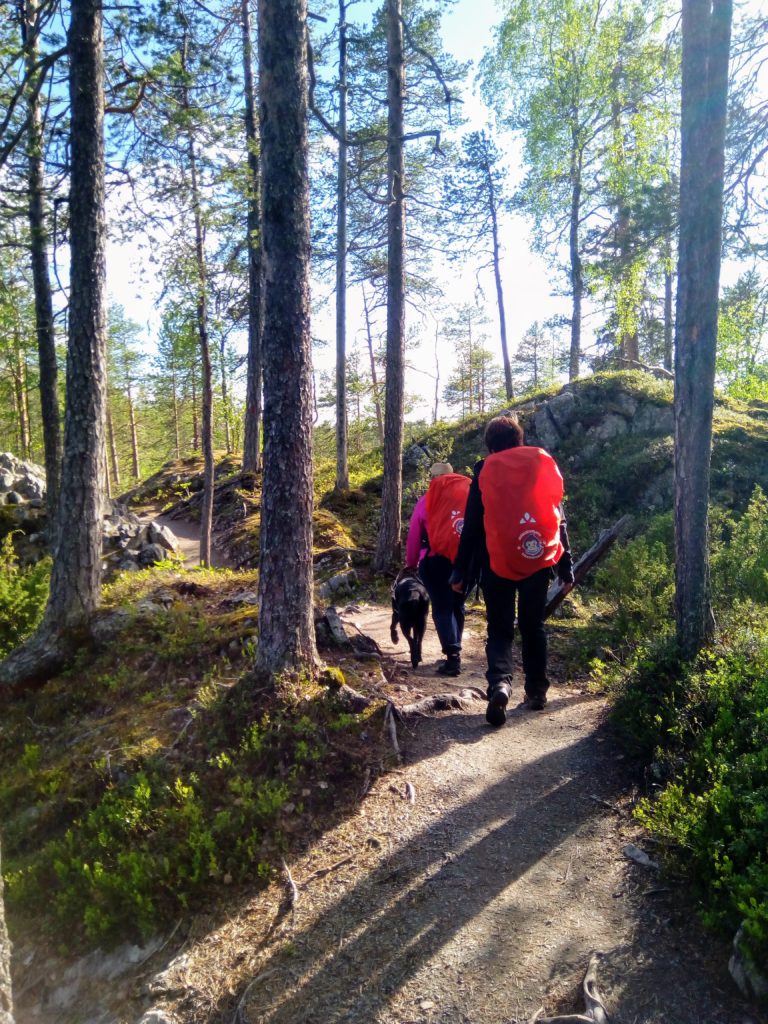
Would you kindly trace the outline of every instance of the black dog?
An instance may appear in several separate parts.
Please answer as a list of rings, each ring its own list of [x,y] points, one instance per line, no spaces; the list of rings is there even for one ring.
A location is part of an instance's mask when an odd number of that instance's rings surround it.
[[[391,625],[391,639],[394,644],[398,643],[397,625],[399,623],[403,633],[409,644],[412,667],[417,667],[422,659],[422,641],[426,627],[429,608],[429,599],[425,587],[416,576],[406,576],[395,583],[392,592],[393,615]]]

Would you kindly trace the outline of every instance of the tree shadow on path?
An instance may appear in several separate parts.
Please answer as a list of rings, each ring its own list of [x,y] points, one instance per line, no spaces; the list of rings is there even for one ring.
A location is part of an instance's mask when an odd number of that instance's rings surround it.
[[[251,1019],[268,1024],[322,1024],[373,1022],[410,978],[495,898],[601,812],[585,792],[581,776],[586,768],[605,784],[610,778],[609,760],[594,748],[594,737],[588,736],[522,766],[485,790],[481,798],[464,802],[430,824],[339,899],[325,915],[293,936],[293,947],[309,965],[303,976],[293,977],[292,964],[278,952],[260,966],[265,980],[249,998]],[[504,927],[509,935],[525,929],[530,907],[509,908]],[[214,1013],[212,1020],[231,1020],[232,1003]],[[243,994],[235,993],[235,1006]],[[451,897],[460,890],[460,901]]]

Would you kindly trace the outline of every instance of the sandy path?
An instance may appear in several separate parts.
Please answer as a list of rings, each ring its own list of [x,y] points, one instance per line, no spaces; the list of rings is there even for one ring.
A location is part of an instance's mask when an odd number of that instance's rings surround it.
[[[484,724],[485,701],[473,701],[467,709],[426,719],[399,733],[405,754],[402,769],[378,779],[354,813],[291,863],[292,876],[303,886],[294,912],[263,945],[266,908],[259,900],[231,919],[217,935],[207,935],[185,964],[186,979],[200,978],[196,1012],[178,1019],[231,1024],[233,1009],[241,1000],[241,1024],[526,1024],[542,1005],[550,1013],[583,1009],[579,986],[592,953],[603,951],[598,980],[614,1024],[755,1024],[760,1018],[742,1004],[726,970],[728,949],[703,933],[679,892],[653,870],[630,863],[622,853],[627,841],[644,842],[627,812],[621,760],[604,728],[605,703],[565,683],[550,690],[550,704],[542,714],[511,710],[505,728],[493,731]],[[406,675],[407,647],[389,642],[389,610],[361,605],[346,610],[343,617],[374,637],[405,669],[399,700],[447,688],[430,663],[439,653],[431,626],[425,641],[426,666]],[[480,612],[471,615],[464,650],[465,674],[453,683],[484,686],[483,629]],[[220,974],[242,969],[243,957],[250,958],[245,981],[218,986],[207,966],[216,961]],[[336,863],[341,866],[313,882],[318,868]],[[416,790],[414,804],[405,797],[406,782]],[[282,882],[273,888],[273,901],[281,899]]]
[[[199,565],[200,524],[194,520],[179,518],[174,518],[164,515],[141,515],[142,522],[153,521],[171,530],[177,539],[180,549],[184,556],[184,566],[191,567]],[[212,543],[211,560],[213,567],[218,568],[228,567],[230,563],[226,556]]]
[[[138,1020],[167,1024],[530,1024],[542,1006],[548,1014],[582,1011],[581,983],[592,953],[602,951],[597,980],[613,1024],[765,1024],[765,1018],[742,1002],[727,972],[728,947],[704,933],[682,891],[656,871],[629,862],[622,851],[628,841],[649,847],[630,817],[626,772],[604,724],[606,705],[569,682],[553,684],[547,710],[534,714],[513,708],[523,689],[518,684],[505,727],[494,731],[484,723],[485,700],[468,700],[465,709],[420,719],[399,730],[403,764],[362,787],[357,808],[292,857],[288,866],[297,890],[292,910],[286,900],[286,878],[280,874],[266,889],[235,897],[222,914],[192,919],[185,939],[170,943],[163,973],[102,996],[102,1015],[69,1017],[67,1024],[136,1024]],[[405,644],[390,645],[388,608],[360,605],[345,610],[343,618],[374,637],[404,670],[390,692],[403,705],[421,694],[446,690],[449,683],[484,687],[483,622],[480,609],[469,616],[463,655],[466,672],[456,681],[433,676],[439,651],[431,625],[425,640],[426,665],[411,674]],[[159,1016],[140,1017],[151,1002]],[[291,832],[290,810],[281,825]],[[381,684],[378,664],[370,669]]]

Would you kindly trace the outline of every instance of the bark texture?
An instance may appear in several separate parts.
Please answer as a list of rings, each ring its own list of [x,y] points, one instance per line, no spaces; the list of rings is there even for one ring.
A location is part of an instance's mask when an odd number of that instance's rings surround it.
[[[46,679],[62,665],[87,627],[100,598],[102,526],[106,469],[105,434],[107,388],[106,363],[105,251],[102,21],[100,0],[72,0],[68,41],[70,60],[70,291],[64,443],[55,545],[48,603],[39,630],[0,665],[0,696],[23,686]]]
[[[2,875],[0,871],[0,1024],[13,1024],[13,1013],[10,970],[11,948],[5,923],[3,896],[3,882]]]
[[[86,623],[99,602],[100,590],[107,382],[106,367],[105,262],[106,233],[104,203],[103,73],[101,3],[97,0],[72,0],[69,36],[71,127],[70,241],[70,294],[64,444],[58,516],[58,538],[55,550],[50,593],[44,624],[57,632],[79,627]]]
[[[705,641],[712,627],[709,579],[708,538],[708,504],[721,245],[725,131],[732,0],[683,0],[682,120],[681,143],[680,220],[675,349],[675,514],[676,560],[676,618],[678,642],[684,654],[692,657]]]
[[[571,204],[569,238],[570,271],[572,294],[572,312],[569,369],[569,380],[572,381],[578,378],[580,371],[582,303],[584,289],[583,270],[580,252],[579,229],[580,225],[582,184],[581,177],[581,153],[576,139],[574,139],[571,160]]]
[[[487,178],[487,182],[492,233],[492,256],[499,322],[500,342],[501,346],[504,372],[506,397],[511,400],[514,396],[514,392],[508,346],[505,309],[500,266],[501,253],[500,248],[498,218],[499,211],[496,191],[489,161],[485,162],[484,168]]]
[[[312,535],[312,378],[309,303],[309,257],[310,253],[307,108],[306,0],[262,0],[259,6],[259,65],[262,160],[263,248],[265,267],[265,294],[263,348],[264,390],[264,457],[259,590],[259,641],[256,666],[265,673],[310,667],[316,663],[313,611]]]
[[[405,273],[405,211],[404,188],[404,70],[402,8],[402,0],[387,0],[388,138],[387,150],[388,168],[388,198],[387,322],[384,465],[381,514],[374,568],[381,571],[391,567],[401,559],[402,458],[404,397]]]
[[[379,439],[382,446],[384,442],[384,427],[380,396],[380,387],[378,379],[371,327],[370,311],[364,286],[362,292],[366,330],[367,345],[371,370],[372,390]]]
[[[249,281],[248,306],[249,311],[246,398],[243,450],[243,471],[255,473],[261,471],[262,391],[262,360],[263,284],[260,195],[259,141],[256,113],[256,92],[253,70],[253,46],[249,0],[241,0],[241,21],[245,94],[245,123],[249,186],[247,222]]]
[[[61,462],[61,437],[54,321],[48,254],[48,231],[46,218],[42,120],[39,93],[30,88],[27,103],[29,124],[27,138],[28,219],[30,231],[30,247],[40,379],[39,383],[46,471],[46,499],[50,524],[55,521]],[[26,63],[28,71],[38,62],[38,5],[36,0],[26,0],[23,25]]]
[[[195,264],[197,281],[196,315],[202,374],[201,417],[201,437],[204,466],[203,473],[203,490],[201,508],[200,561],[203,566],[211,566],[211,549],[214,481],[215,472],[213,446],[213,392],[207,300],[207,274],[204,245],[204,234],[195,141],[194,134],[190,131],[187,141],[187,158],[190,177],[190,195],[195,231]],[[188,38],[185,33],[182,50],[182,64],[186,68]],[[182,102],[185,110],[190,110],[188,89],[185,85]]]
[[[335,490],[340,491],[349,490],[347,400],[346,377],[346,304],[347,270],[347,146],[345,141],[347,128],[347,56],[346,5],[345,0],[339,0],[339,90],[337,204],[336,293],[336,473]]]

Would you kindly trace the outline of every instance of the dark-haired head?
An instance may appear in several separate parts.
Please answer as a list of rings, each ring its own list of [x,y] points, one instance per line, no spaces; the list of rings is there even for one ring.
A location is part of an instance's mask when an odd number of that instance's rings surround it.
[[[524,441],[523,429],[515,416],[497,416],[488,423],[484,437],[485,443],[490,453],[499,452],[522,445]]]

